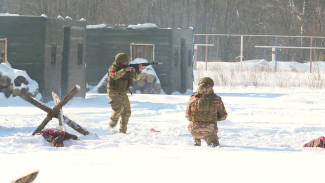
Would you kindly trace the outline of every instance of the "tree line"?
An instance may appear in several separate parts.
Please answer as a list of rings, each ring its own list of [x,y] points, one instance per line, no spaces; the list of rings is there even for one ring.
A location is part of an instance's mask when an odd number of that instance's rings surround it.
[[[34,15],[39,16],[44,13],[49,17],[68,16],[76,20],[83,18],[87,19],[87,24],[91,24],[126,25],[144,23],[155,23],[158,27],[165,28],[186,28],[193,27],[196,34],[207,34],[211,33],[228,34],[279,35],[314,36],[324,36],[325,0],[90,0],[0,0],[0,12],[24,15]],[[295,44],[304,45],[308,43],[308,40],[294,40]],[[323,41],[316,43],[322,46]]]

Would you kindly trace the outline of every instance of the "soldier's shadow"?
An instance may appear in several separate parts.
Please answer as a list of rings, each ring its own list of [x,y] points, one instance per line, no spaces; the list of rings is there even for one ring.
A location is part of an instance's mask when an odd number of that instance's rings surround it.
[[[288,94],[278,93],[251,93],[247,92],[249,93],[215,93],[218,95],[222,97],[245,97],[262,98],[275,98],[287,95]]]
[[[277,147],[279,148],[275,147],[274,148],[272,147],[265,147],[249,146],[241,146],[229,145],[225,145],[221,144],[221,148],[226,148],[239,149],[237,150],[244,149],[260,151],[270,151],[283,152],[281,151],[286,152],[296,152],[301,151],[301,150],[288,147],[282,147],[284,148]]]
[[[171,104],[156,102],[158,103],[152,102],[146,102],[132,101],[131,105],[133,106],[130,108],[140,108],[146,110],[155,110],[172,109],[178,109],[178,106],[185,106],[187,105],[187,101],[185,102],[175,103],[171,103]]]

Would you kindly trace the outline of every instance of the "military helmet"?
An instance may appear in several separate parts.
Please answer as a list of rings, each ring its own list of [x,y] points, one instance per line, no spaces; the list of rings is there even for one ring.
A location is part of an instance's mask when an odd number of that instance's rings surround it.
[[[199,84],[199,85],[203,83],[210,85],[212,88],[214,85],[214,81],[209,77],[204,77],[200,79]]]
[[[118,53],[115,57],[115,62],[118,64],[123,64],[124,62],[128,62],[128,55],[125,53]]]

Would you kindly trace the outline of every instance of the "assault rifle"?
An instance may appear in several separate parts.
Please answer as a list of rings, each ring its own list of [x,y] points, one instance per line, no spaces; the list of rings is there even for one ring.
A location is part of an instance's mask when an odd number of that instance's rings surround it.
[[[130,64],[127,66],[133,67],[138,74],[140,73],[139,65],[142,64],[142,66],[154,65],[158,65],[163,63],[157,62],[149,62],[147,63],[142,63]]]

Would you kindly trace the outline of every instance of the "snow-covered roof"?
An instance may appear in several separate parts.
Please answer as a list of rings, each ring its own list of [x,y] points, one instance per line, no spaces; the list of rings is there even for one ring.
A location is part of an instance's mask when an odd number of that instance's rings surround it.
[[[86,28],[89,29],[94,29],[107,28],[107,25],[105,24],[99,24],[95,25],[87,25]]]
[[[0,13],[0,16],[21,16],[19,14],[15,14],[5,13]]]
[[[57,19],[64,20],[64,18],[60,15],[58,15]]]
[[[126,28],[137,29],[146,29],[157,28],[159,27],[155,24],[151,23],[146,23],[144,24],[130,25]]]
[[[64,19],[71,20],[73,19],[69,16],[65,16],[67,17]]]

